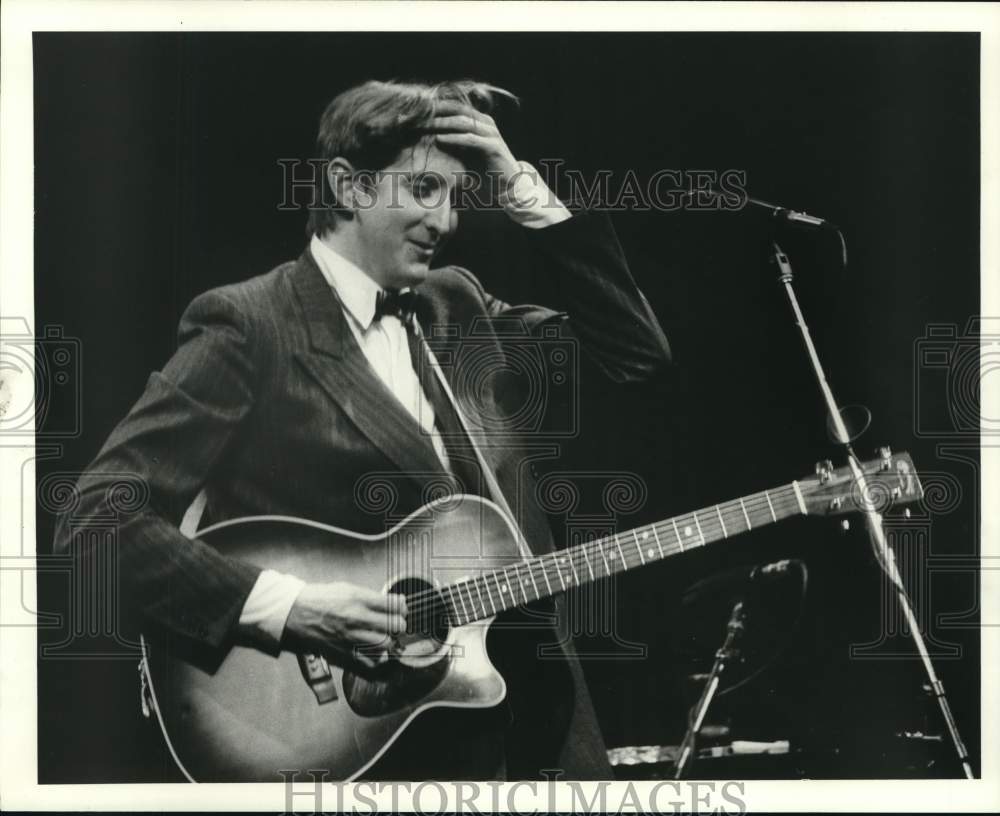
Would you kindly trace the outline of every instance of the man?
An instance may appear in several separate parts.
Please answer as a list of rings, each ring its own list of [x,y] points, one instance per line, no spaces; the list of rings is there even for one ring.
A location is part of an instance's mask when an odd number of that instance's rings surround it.
[[[299,258],[264,275],[196,297],[181,319],[178,350],[111,436],[79,484],[80,504],[60,520],[56,548],[69,548],[72,523],[106,511],[112,474],[134,473],[145,482],[150,501],[119,528],[119,564],[128,604],[139,620],[217,649],[239,640],[272,652],[285,648],[329,654],[360,663],[375,660],[356,647],[377,645],[406,628],[406,598],[340,582],[318,584],[230,559],[179,530],[183,516],[197,496],[203,501],[202,525],[235,517],[270,514],[300,517],[360,532],[379,532],[387,520],[358,499],[358,488],[373,474],[396,473],[394,513],[408,513],[425,503],[428,485],[444,476],[457,477],[460,489],[508,503],[535,554],[552,551],[551,537],[511,422],[503,445],[483,450],[490,473],[483,474],[468,437],[452,432],[463,416],[504,416],[505,382],[497,377],[471,394],[461,376],[462,343],[488,344],[502,354],[510,319],[536,334],[554,327],[573,332],[596,367],[615,382],[640,381],[658,374],[670,359],[667,342],[644,298],[635,286],[607,218],[593,213],[571,214],[524,164],[516,161],[489,114],[500,89],[465,81],[433,85],[369,82],[338,95],[321,118],[318,147],[325,164],[321,205],[309,215],[310,244]],[[421,715],[367,776],[391,778],[536,778],[548,768],[579,779],[611,776],[581,670],[574,660],[537,660],[538,635],[510,626],[491,639],[491,653],[508,683],[508,701],[492,711],[434,710]],[[506,213],[524,228],[560,287],[569,315],[535,306],[510,307],[487,294],[471,274],[455,267],[431,269],[433,259],[458,224],[450,197],[467,167],[483,172],[497,184]],[[414,351],[435,326],[456,328],[436,350],[460,362],[448,370],[459,406],[422,376]],[[415,306],[416,326],[400,305]],[[490,496],[491,475],[503,496]]]

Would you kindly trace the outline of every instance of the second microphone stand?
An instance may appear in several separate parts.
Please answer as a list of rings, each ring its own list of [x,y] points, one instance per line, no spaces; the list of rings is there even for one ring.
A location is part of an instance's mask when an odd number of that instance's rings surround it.
[[[700,698],[691,711],[688,729],[678,752],[675,768],[674,779],[681,779],[695,753],[697,737],[709,708],[716,694],[722,675],[730,662],[739,659],[739,644],[745,628],[745,614],[743,601],[738,601],[734,606],[727,627],[727,637],[716,653],[716,658]]]

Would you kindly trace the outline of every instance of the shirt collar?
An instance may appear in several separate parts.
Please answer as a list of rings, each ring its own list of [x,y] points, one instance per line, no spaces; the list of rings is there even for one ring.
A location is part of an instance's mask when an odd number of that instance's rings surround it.
[[[373,320],[377,295],[382,288],[360,268],[326,245],[318,236],[313,235],[310,245],[310,250],[320,270],[328,284],[334,289],[348,313],[358,324],[363,331],[367,331]]]

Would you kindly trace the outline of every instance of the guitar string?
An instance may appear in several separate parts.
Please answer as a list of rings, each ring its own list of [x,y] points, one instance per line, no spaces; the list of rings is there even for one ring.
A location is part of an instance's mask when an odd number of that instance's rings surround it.
[[[653,550],[652,560],[680,553],[694,547],[701,547],[705,528],[716,538],[749,531],[755,526],[764,526],[777,520],[778,512],[783,517],[799,509],[799,499],[792,484],[783,487],[751,495],[744,499],[727,502],[577,545],[570,549],[547,554],[441,587],[416,592],[407,597],[407,611],[418,615],[445,606],[457,624],[465,617],[470,621],[487,617],[484,597],[496,611],[491,588],[502,601],[507,589],[516,602],[516,597],[508,571],[512,571],[520,583],[522,594],[526,597],[528,579],[536,590],[528,601],[555,594],[556,590],[546,580],[547,593],[540,592],[536,578],[540,569],[543,580],[549,576],[551,567],[555,567],[555,576],[560,588],[590,582],[578,578],[580,571],[596,580],[620,572],[616,564],[624,562],[629,568],[645,563],[645,556],[632,552],[633,547],[642,550],[636,536],[625,542],[629,553],[626,557],[620,539],[641,532],[646,534],[647,549]],[[683,523],[690,534],[687,546],[674,527]],[[753,515],[764,516],[758,525],[747,524],[747,519]],[[741,523],[730,526],[725,523],[727,515]],[[653,533],[656,546],[649,546],[648,533]],[[699,534],[690,531],[690,521],[694,521]],[[665,545],[659,537],[661,532],[669,539]],[[605,565],[605,571],[594,570],[594,565]],[[510,603],[501,603],[501,610],[511,608]],[[473,615],[462,612],[467,606],[472,608]],[[574,577],[566,575],[567,565]],[[611,562],[616,565],[614,571],[609,568]]]
[[[658,536],[659,532],[666,532],[675,538],[677,543],[668,543],[666,547],[671,555],[688,550],[673,529],[675,522],[683,523],[689,520],[695,520],[700,531],[702,522],[712,533],[721,532],[723,538],[728,537],[727,526],[706,508],[639,528],[634,531],[627,531],[575,546],[571,550],[564,550],[537,557],[527,562],[519,562],[508,565],[505,569],[514,571],[524,586],[523,574],[526,567],[528,577],[534,579],[536,570],[541,568],[543,575],[547,575],[548,566],[556,566],[556,576],[560,581],[561,588],[565,588],[566,575],[558,570],[562,561],[563,571],[568,562],[577,584],[586,582],[576,577],[576,569],[583,571],[584,565],[595,580],[612,574],[609,569],[600,575],[594,574],[592,563],[587,557],[588,551],[591,556],[602,556],[602,562],[593,561],[599,565],[608,561],[604,556],[605,548],[610,547],[610,541],[615,540],[615,549],[620,550],[619,536],[627,536],[631,533],[654,531]],[[477,610],[476,616],[462,615],[461,609],[465,607],[465,599],[461,593],[463,588],[471,606],[476,612],[476,604],[472,592],[473,587],[479,599],[479,608],[485,611],[484,590],[491,606],[495,609],[495,604],[488,583],[492,580],[492,588],[501,600],[506,592],[501,590],[501,579],[508,589],[512,582],[504,569],[487,572],[474,578],[459,581],[444,587],[421,591],[409,596],[407,602],[408,611],[419,612],[426,608],[425,602],[429,602],[431,607],[439,606],[440,595],[448,594],[450,602],[458,617],[469,617],[471,621],[483,617]],[[771,490],[776,498],[768,506],[768,514],[759,526],[774,522],[776,518],[769,518],[771,509],[780,510],[784,518],[786,511],[797,509],[798,500],[793,487]],[[645,563],[645,557],[638,557],[630,551],[638,543],[634,540],[625,542],[630,554],[623,559],[624,552],[612,553],[612,563],[627,562],[627,569]],[[748,517],[751,512],[762,511],[767,501],[766,496],[763,502],[751,499],[750,503],[744,500]],[[696,538],[691,531],[690,546],[702,546],[703,533]],[[743,528],[732,527],[734,534],[747,531],[753,527],[747,527],[745,518]],[[726,512],[735,514],[736,508],[731,506],[726,508]],[[543,595],[540,591],[535,594],[534,600],[540,599]],[[457,593],[460,602],[455,604],[454,597]],[[501,608],[510,608],[509,604],[501,603]],[[710,514],[704,519],[700,518],[700,514]],[[574,584],[574,578],[569,578],[569,585]],[[661,541],[657,549],[664,549]],[[657,560],[655,551],[651,560]],[[500,572],[504,572],[504,579],[500,578]],[[615,573],[619,572],[616,566]],[[526,595],[526,590],[521,591]],[[545,595],[555,594],[551,592]]]
[[[421,630],[421,621],[445,614],[453,625],[462,625],[490,617],[510,609],[546,597],[550,597],[573,586],[603,579],[622,571],[617,568],[618,559],[614,558],[615,570],[611,570],[606,566],[604,571],[591,571],[590,581],[565,573],[567,558],[563,557],[561,566],[555,562],[560,554],[554,553],[543,556],[531,563],[517,563],[506,568],[514,574],[494,572],[425,593],[415,604],[412,598],[408,602],[408,619],[411,623],[411,631]],[[554,590],[549,581],[545,581],[546,593],[539,589],[538,570],[541,570],[543,580],[551,566],[556,566],[558,573],[565,577],[559,579],[559,586]],[[664,548],[663,558],[703,545],[694,538],[686,548],[672,542]],[[640,566],[644,562],[630,554],[626,559],[629,568]],[[602,549],[595,546],[588,546],[596,564],[596,555]],[[519,582],[523,601],[517,597],[515,582]],[[574,563],[582,571],[582,563],[577,558]],[[528,579],[537,591],[531,592]],[[486,606],[486,599],[490,604],[490,611]]]

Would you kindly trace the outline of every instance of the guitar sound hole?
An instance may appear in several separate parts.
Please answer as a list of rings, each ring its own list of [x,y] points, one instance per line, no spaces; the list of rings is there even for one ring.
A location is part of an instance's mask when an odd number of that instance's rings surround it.
[[[389,653],[398,659],[414,658],[438,653],[447,640],[450,628],[443,599],[435,587],[426,581],[415,578],[406,578],[392,585],[390,592],[402,594],[407,598],[407,632],[396,638],[395,649]]]
[[[446,644],[450,631],[447,608],[438,591],[429,582],[415,578],[407,578],[397,582],[389,588],[390,592],[404,594],[407,599],[407,632],[393,639],[387,651],[387,658],[371,672],[361,675],[345,671],[342,680],[346,701],[356,713],[366,716],[375,716],[390,713],[402,707],[419,701],[437,686],[447,670],[449,662],[449,650]]]

